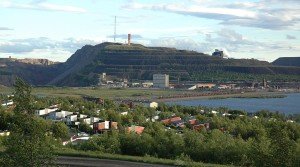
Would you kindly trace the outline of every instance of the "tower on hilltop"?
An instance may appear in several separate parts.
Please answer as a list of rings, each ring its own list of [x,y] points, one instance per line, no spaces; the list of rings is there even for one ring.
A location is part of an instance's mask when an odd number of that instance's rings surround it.
[[[131,45],[131,34],[128,34],[128,45]]]

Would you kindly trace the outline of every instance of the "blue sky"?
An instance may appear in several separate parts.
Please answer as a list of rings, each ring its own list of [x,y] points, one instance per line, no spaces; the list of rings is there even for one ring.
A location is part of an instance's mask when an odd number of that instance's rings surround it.
[[[226,50],[231,58],[252,58],[263,60],[272,61],[279,57],[300,57],[300,0],[294,0],[269,0],[224,0],[220,1],[212,0],[166,0],[162,1],[154,0],[57,0],[0,0],[0,57],[29,58],[45,58],[55,61],[65,61],[78,49],[87,44],[94,45],[106,41],[113,41],[114,23],[114,16],[117,16],[117,42],[125,43],[128,32],[132,34],[134,43],[139,43],[149,46],[161,46],[192,50],[211,54],[215,48]]]

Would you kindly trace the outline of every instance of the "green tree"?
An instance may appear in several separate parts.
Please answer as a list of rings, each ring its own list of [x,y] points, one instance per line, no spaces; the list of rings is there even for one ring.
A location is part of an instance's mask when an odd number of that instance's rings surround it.
[[[89,125],[83,122],[79,124],[79,131],[89,133],[91,134],[93,130]]]
[[[21,79],[19,78],[17,78],[16,82],[14,85],[14,96],[13,100],[16,105],[15,109],[14,110],[15,114],[19,114],[21,113],[33,115],[34,113],[34,105],[33,98],[31,94],[31,86]]]
[[[54,161],[52,142],[52,138],[50,134],[48,125],[44,119],[38,118],[34,116],[33,103],[31,95],[31,87],[21,79],[17,79],[15,86],[14,101],[16,105],[14,111],[14,115],[10,131],[11,133],[4,142],[6,149],[4,153],[3,158],[1,162],[6,164],[0,164],[6,166],[36,166],[34,167],[43,166],[52,166]]]
[[[4,110],[0,110],[0,130],[8,130],[9,126],[9,122],[10,123],[12,118],[12,114],[11,113]]]
[[[59,138],[65,140],[63,139],[68,139],[69,135],[69,131],[68,128],[65,123],[61,122],[55,122],[57,123],[52,123],[51,129],[53,133],[53,135],[55,138]]]

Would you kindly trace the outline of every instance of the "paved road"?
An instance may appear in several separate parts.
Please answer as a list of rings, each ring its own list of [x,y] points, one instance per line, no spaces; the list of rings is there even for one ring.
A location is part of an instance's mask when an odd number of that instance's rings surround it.
[[[125,161],[113,160],[101,159],[93,158],[77,157],[59,156],[57,159],[57,163],[59,166],[68,167],[125,167],[123,166],[128,167],[172,167],[170,166],[162,165],[150,164],[134,162]]]

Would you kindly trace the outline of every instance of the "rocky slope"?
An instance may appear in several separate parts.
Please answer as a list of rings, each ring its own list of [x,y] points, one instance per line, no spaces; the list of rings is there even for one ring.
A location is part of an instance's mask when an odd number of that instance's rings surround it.
[[[273,62],[272,63],[273,65],[282,66],[291,66],[300,67],[300,57],[281,57],[279,58]]]
[[[217,73],[219,75],[235,73],[256,75],[263,74],[278,76],[278,74],[300,76],[300,67],[296,67],[278,66],[264,61],[260,61],[253,59],[224,59],[192,51],[178,50],[173,48],[153,47],[146,47],[138,44],[126,45],[115,43],[110,43],[106,42],[95,46],[87,45],[76,51],[65,63],[53,64],[46,61],[35,60],[33,61],[12,61],[8,59],[0,59],[0,84],[11,86],[16,76],[21,77],[33,85],[46,85],[69,86],[85,86],[96,85],[98,81],[98,75],[104,72],[108,74],[121,78],[126,78],[130,80],[151,80],[154,73],[165,73],[169,74],[171,79],[175,79],[179,77],[183,80],[191,80],[196,76],[201,79],[201,75],[208,75],[208,79],[212,77]]]

